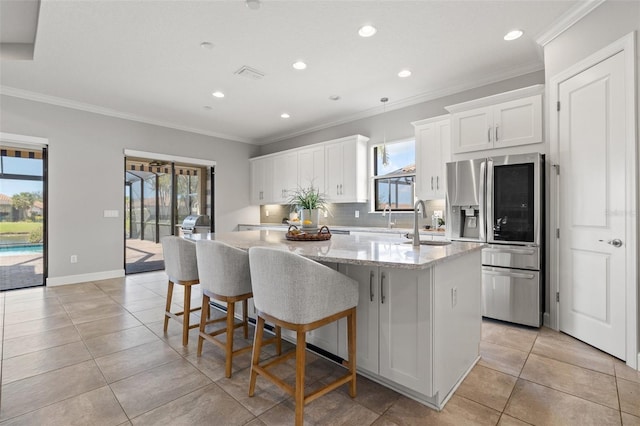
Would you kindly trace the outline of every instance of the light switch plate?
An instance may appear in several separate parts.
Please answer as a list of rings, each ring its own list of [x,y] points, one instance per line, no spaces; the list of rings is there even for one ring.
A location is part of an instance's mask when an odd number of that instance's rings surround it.
[[[119,217],[119,210],[104,210],[103,215],[103,217],[108,218],[115,218]]]

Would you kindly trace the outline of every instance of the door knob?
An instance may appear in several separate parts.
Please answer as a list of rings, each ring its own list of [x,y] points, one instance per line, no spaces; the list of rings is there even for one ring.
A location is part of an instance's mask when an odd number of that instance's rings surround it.
[[[615,239],[607,241],[607,243],[614,246],[615,247],[621,247],[623,244],[621,240],[619,239]]]

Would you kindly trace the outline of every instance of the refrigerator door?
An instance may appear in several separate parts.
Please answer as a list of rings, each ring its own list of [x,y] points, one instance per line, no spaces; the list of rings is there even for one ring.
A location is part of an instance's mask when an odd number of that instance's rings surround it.
[[[447,237],[452,240],[473,241],[479,241],[484,242],[486,238],[485,215],[486,162],[484,158],[480,159],[446,163],[446,170],[446,206],[447,212],[446,217],[448,222],[447,229]]]
[[[482,249],[482,264],[488,266],[494,266],[506,268],[526,269],[535,270],[540,270],[540,248],[537,246],[518,246],[491,244]]]
[[[482,266],[482,316],[535,327],[540,327],[542,323],[540,275],[539,271],[519,270]]]

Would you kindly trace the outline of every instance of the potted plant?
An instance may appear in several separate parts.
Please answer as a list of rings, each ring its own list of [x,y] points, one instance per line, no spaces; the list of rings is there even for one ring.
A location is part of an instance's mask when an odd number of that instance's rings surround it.
[[[326,204],[327,202],[324,194],[311,184],[309,187],[299,187],[289,193],[289,199],[288,203],[300,212],[300,220],[303,228],[317,228],[319,224],[320,211],[328,211]]]

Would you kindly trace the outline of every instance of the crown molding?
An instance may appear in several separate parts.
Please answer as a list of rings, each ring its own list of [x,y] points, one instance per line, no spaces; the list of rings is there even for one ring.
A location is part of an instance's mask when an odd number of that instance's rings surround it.
[[[493,73],[483,78],[477,79],[472,83],[466,82],[461,83],[441,89],[426,92],[394,102],[389,102],[383,107],[378,106],[356,113],[347,116],[341,119],[310,127],[305,128],[294,132],[279,135],[256,142],[261,145],[265,145],[333,127],[376,115],[383,113],[385,111],[392,111],[415,105],[484,86],[545,69],[542,63],[537,61],[534,63],[526,64],[517,68],[511,68],[499,73]]]
[[[559,17],[549,28],[535,39],[536,43],[543,47],[566,31],[607,0],[589,0],[587,1],[578,3],[578,4]]]
[[[63,107],[137,122],[203,135],[239,142],[250,144],[255,144],[255,141],[230,135],[184,126],[177,124],[153,119],[135,114],[126,113],[111,109],[102,107],[95,105],[43,94],[2,85],[0,88],[0,94],[2,95],[44,103],[50,104]]]

